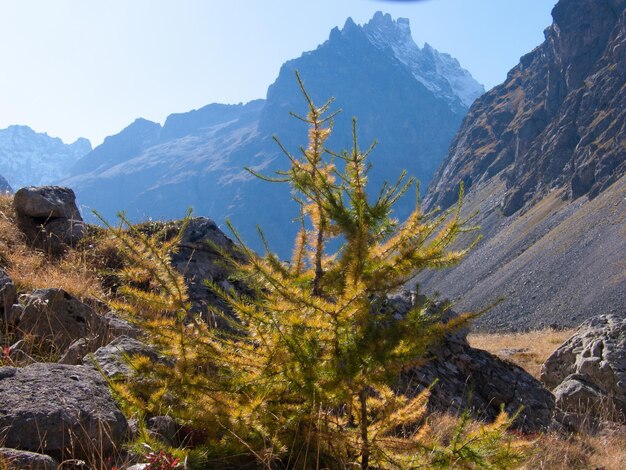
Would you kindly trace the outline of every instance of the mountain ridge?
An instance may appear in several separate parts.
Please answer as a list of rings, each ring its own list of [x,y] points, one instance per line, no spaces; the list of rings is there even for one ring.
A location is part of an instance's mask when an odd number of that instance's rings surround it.
[[[86,138],[79,138],[71,144],[65,144],[59,137],[52,137],[45,133],[36,132],[28,126],[22,125],[12,125],[4,129],[0,129],[0,172],[16,190],[23,186],[49,184],[65,175],[68,169],[74,162],[87,153],[92,150],[91,144]]]
[[[211,104],[197,110],[170,115],[163,126],[147,123],[131,125],[86,156],[72,169],[72,174],[60,183],[75,188],[79,201],[87,207],[97,209],[110,219],[122,207],[132,220],[180,217],[191,204],[196,214],[209,216],[218,221],[230,218],[255,248],[257,224],[272,232],[278,240],[275,248],[286,257],[298,224],[289,223],[296,215],[296,207],[288,207],[289,190],[259,182],[244,170],[244,165],[269,174],[283,167],[284,157],[272,138],[275,133],[289,150],[294,151],[306,140],[306,128],[288,112],[305,113],[305,105],[293,73],[298,69],[312,98],[320,105],[334,94],[336,107],[346,111],[335,119],[334,132],[328,143],[331,148],[340,149],[351,145],[351,115],[357,116],[361,146],[365,146],[377,138],[379,143],[374,155],[381,163],[372,178],[375,187],[385,180],[394,180],[407,165],[411,173],[426,183],[446,153],[448,146],[467,109],[460,98],[453,94],[451,87],[432,64],[429,73],[440,80],[439,89],[447,86],[448,94],[433,92],[415,77],[415,71],[398,59],[391,49],[371,40],[372,31],[378,28],[397,32],[397,37],[410,38],[408,23],[380,14],[366,25],[358,26],[349,18],[342,29],[335,28],[317,48],[283,64],[275,81],[268,89],[266,99],[238,105]],[[452,79],[465,73],[456,62],[452,68],[458,72]],[[433,55],[415,45],[414,52]],[[409,205],[405,204],[398,215],[409,212]],[[150,129],[145,136],[140,130],[143,126]],[[474,88],[480,92],[483,87],[475,82]]]

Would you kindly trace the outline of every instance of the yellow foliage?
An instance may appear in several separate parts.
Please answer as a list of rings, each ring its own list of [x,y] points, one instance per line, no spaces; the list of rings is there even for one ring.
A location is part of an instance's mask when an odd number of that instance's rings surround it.
[[[224,251],[221,256],[235,267],[251,292],[245,295],[208,282],[209,287],[230,306],[231,312],[210,311],[221,316],[230,328],[215,330],[191,313],[183,278],[170,267],[169,256],[183,232],[165,242],[145,235],[129,226],[126,231],[110,227],[131,262],[122,270],[121,307],[140,320],[155,345],[173,361],[173,366],[155,365],[136,357],[132,364],[146,379],[130,385],[136,397],[132,402],[150,413],[165,410],[191,427],[206,429],[208,441],[236,452],[253,454],[260,464],[271,466],[278,461],[290,468],[344,468],[357,465],[363,468],[410,468],[437,456],[443,462],[452,457],[486,462],[514,455],[498,443],[509,423],[507,416],[466,441],[462,422],[454,445],[465,442],[459,449],[474,449],[470,456],[457,449],[424,444],[429,389],[410,399],[394,391],[393,385],[401,371],[423,361],[426,350],[442,336],[466,324],[472,313],[442,324],[429,302],[417,303],[406,312],[396,312],[386,295],[406,283],[418,270],[451,266],[463,257],[468,249],[450,250],[458,234],[475,229],[461,218],[461,204],[441,214],[423,214],[419,205],[402,225],[390,217],[393,205],[414,183],[403,173],[394,185],[385,185],[374,203],[367,200],[368,156],[374,147],[360,151],[353,122],[353,149],[334,154],[324,145],[331,132],[334,114],[327,115],[331,102],[316,108],[297,77],[310,110],[305,117],[296,116],[309,125],[309,144],[300,156],[294,156],[278,142],[292,166],[272,180],[290,183],[301,209],[301,229],[295,241],[291,266],[270,252],[261,257],[239,242],[245,261],[238,261]],[[340,236],[341,247],[333,253],[328,242]]]

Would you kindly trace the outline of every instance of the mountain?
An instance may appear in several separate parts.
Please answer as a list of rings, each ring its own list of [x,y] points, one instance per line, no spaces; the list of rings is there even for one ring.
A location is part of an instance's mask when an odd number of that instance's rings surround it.
[[[7,193],[11,194],[13,193],[13,189],[12,188],[7,181],[1,174],[0,177],[0,193]]]
[[[48,136],[44,133],[37,133],[27,126],[14,125],[0,131],[0,174],[4,175],[13,188],[18,189],[23,186],[48,184],[65,176],[70,167],[79,159],[92,150],[90,142],[86,139],[80,138],[71,144],[65,144],[61,139]]]
[[[425,45],[422,49],[413,42],[408,21],[377,13],[368,24],[360,26],[348,19],[342,29],[334,28],[326,41],[315,49],[283,65],[275,82],[269,87],[266,99],[235,105],[212,104],[194,111],[169,116],[163,126],[139,119],[81,159],[62,183],[73,188],[82,204],[112,218],[117,210],[124,209],[132,220],[180,217],[191,204],[198,215],[207,215],[219,222],[230,217],[247,240],[253,244],[257,239],[255,226],[259,223],[276,243],[271,246],[286,257],[298,224],[289,223],[298,207],[289,204],[289,189],[259,181],[244,170],[245,165],[267,173],[287,166],[287,160],[271,137],[276,133],[287,148],[295,152],[306,142],[307,130],[303,123],[289,115],[289,111],[305,114],[306,106],[293,72],[298,69],[312,98],[320,105],[332,96],[337,97],[333,108],[345,110],[335,120],[334,132],[328,144],[333,149],[349,148],[351,141],[351,116],[357,116],[361,146],[366,147],[376,138],[379,143],[373,155],[376,171],[371,174],[373,186],[380,186],[383,180],[395,180],[404,167],[424,182],[428,181],[442,160],[471,102],[485,91],[456,60]],[[406,202],[397,215],[407,214],[411,202]]]
[[[552,11],[553,23],[545,32],[545,41],[522,59],[509,73],[506,81],[475,101],[453,141],[450,152],[430,183],[425,203],[429,207],[448,207],[456,201],[459,181],[464,181],[466,192],[465,204],[468,211],[479,210],[478,223],[482,226],[484,240],[456,270],[422,279],[423,288],[459,300],[458,309],[473,309],[485,306],[485,295],[495,299],[501,296],[506,299],[477,322],[479,326],[492,329],[524,329],[551,325],[572,326],[593,315],[612,312],[626,314],[626,198],[626,0],[560,0]]]

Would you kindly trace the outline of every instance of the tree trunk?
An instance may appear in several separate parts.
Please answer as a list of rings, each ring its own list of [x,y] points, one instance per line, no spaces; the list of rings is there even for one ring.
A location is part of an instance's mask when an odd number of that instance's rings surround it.
[[[361,443],[361,469],[365,470],[369,468],[369,460],[370,452],[368,436],[368,429],[367,406],[366,399],[367,401],[367,392],[365,388],[361,390],[359,395],[360,403],[360,417]]]

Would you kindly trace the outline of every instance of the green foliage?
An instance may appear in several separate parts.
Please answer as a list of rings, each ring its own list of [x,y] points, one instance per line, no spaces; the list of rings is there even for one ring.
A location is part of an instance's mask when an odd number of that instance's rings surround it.
[[[434,442],[429,447],[427,468],[438,468],[447,469],[452,468],[502,470],[513,468],[528,456],[533,443],[528,440],[515,439],[506,433],[516,416],[510,417],[502,410],[499,415],[493,423],[486,425],[482,425],[473,430],[468,429],[472,423],[468,412],[464,412],[461,416],[448,445],[442,446],[440,442]]]
[[[310,110],[306,116],[295,116],[309,125],[309,144],[296,156],[280,145],[292,166],[269,180],[290,183],[301,210],[301,229],[295,241],[291,264],[283,262],[268,249],[263,257],[248,249],[233,229],[246,262],[224,252],[222,257],[234,266],[251,291],[246,295],[209,283],[210,287],[232,308],[230,313],[214,310],[230,327],[216,330],[191,314],[183,278],[169,266],[169,253],[175,249],[184,228],[177,235],[165,241],[144,234],[129,225],[127,231],[109,227],[129,261],[120,276],[125,280],[117,307],[130,313],[149,333],[150,340],[176,364],[172,367],[140,357],[132,359],[139,378],[129,385],[117,384],[117,394],[144,414],[170,414],[189,428],[188,442],[202,438],[209,462],[233,463],[236,455],[248,455],[265,467],[310,468],[420,468],[427,462],[444,467],[501,468],[499,462],[511,462],[516,453],[501,443],[509,421],[505,415],[492,427],[483,427],[478,435],[468,434],[462,420],[456,438],[446,445],[428,442],[427,407],[429,389],[411,398],[395,392],[392,386],[402,371],[425,361],[428,349],[444,335],[466,324],[475,314],[466,314],[444,323],[429,302],[418,302],[406,312],[397,312],[387,295],[405,285],[419,270],[448,267],[460,261],[470,248],[452,249],[459,234],[476,229],[461,217],[461,203],[442,213],[423,213],[418,200],[414,212],[402,223],[392,218],[392,207],[415,183],[403,173],[394,185],[384,185],[376,198],[370,201],[367,191],[370,151],[359,149],[354,121],[352,149],[336,153],[324,147],[331,132],[334,114],[328,114],[331,102],[316,108],[297,77]]]

